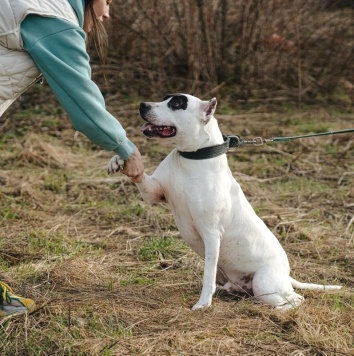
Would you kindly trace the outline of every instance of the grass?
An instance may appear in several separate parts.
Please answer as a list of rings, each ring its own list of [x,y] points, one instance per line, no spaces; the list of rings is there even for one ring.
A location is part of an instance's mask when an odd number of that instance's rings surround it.
[[[149,206],[142,202],[136,187],[121,175],[109,177],[105,174],[105,166],[112,154],[97,149],[81,136],[75,139],[69,123],[61,120],[59,128],[54,117],[36,110],[28,117],[33,126],[31,131],[17,127],[22,123],[15,120],[7,123],[0,145],[0,279],[9,283],[16,292],[37,300],[37,310],[27,317],[21,316],[0,320],[0,350],[2,355],[268,355],[351,355],[354,351],[354,307],[353,274],[354,268],[353,179],[353,135],[345,135],[265,145],[261,147],[246,146],[228,155],[230,168],[257,212],[279,239],[288,254],[294,278],[308,282],[341,284],[346,288],[336,293],[301,291],[307,300],[302,307],[283,314],[246,296],[216,293],[211,307],[204,311],[191,312],[190,308],[197,301],[201,288],[203,261],[181,241],[172,216],[166,205]],[[354,114],[347,110],[345,119],[333,108],[282,108],[277,111],[240,108],[233,112],[225,103],[222,114],[215,113],[224,132],[238,134],[244,137],[286,135],[348,127],[347,117]],[[122,123],[141,150],[147,171],[151,172],[169,151],[168,147],[146,141],[135,127],[141,125],[135,114],[136,106],[129,103],[124,107],[111,107],[112,112],[123,117]]]
[[[173,237],[169,238],[161,238],[150,238],[139,248],[138,253],[139,260],[144,261],[154,261],[172,259],[177,259],[178,257],[182,257],[187,247],[181,240]]]

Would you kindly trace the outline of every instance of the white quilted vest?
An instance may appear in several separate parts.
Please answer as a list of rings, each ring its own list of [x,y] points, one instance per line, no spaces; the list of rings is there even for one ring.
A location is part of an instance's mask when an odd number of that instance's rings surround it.
[[[20,26],[25,17],[30,14],[34,14],[46,17],[50,17],[63,18],[77,25],[79,24],[75,13],[68,0],[1,0],[0,23],[0,117],[13,102],[26,90],[33,84],[39,80],[41,74],[28,53],[23,50],[22,40],[20,34]]]

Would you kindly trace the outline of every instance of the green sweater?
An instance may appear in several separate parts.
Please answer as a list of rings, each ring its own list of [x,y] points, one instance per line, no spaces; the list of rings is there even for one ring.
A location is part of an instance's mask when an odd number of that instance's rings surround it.
[[[28,15],[21,24],[21,34],[25,49],[31,56],[33,60],[40,70],[70,118],[75,129],[83,133],[94,143],[107,150],[115,151],[124,161],[134,153],[135,146],[126,136],[124,129],[116,119],[106,110],[104,99],[98,87],[91,79],[91,70],[89,62],[89,57],[86,51],[86,35],[82,28],[84,15],[84,0],[69,0],[77,15],[80,27],[63,19],[41,17],[37,15]]]

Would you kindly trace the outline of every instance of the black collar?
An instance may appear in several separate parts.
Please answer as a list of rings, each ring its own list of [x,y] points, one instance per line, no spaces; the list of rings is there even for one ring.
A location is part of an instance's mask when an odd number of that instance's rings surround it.
[[[233,136],[223,135],[224,143],[218,145],[202,148],[198,150],[193,152],[187,151],[178,151],[181,156],[188,159],[195,160],[202,160],[216,157],[224,154],[231,148],[235,148],[241,145],[243,140],[238,136]]]

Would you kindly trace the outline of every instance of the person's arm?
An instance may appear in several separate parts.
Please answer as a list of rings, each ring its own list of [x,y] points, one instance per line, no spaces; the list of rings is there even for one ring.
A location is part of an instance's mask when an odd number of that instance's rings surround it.
[[[136,148],[132,142],[127,138],[124,130],[118,121],[106,110],[103,97],[98,87],[91,79],[91,71],[85,41],[86,35],[81,28],[63,19],[47,18],[34,15],[30,15],[21,23],[21,34],[25,48],[41,71],[70,118],[75,129],[83,133],[94,143],[105,149],[114,151],[125,161],[134,154]]]

